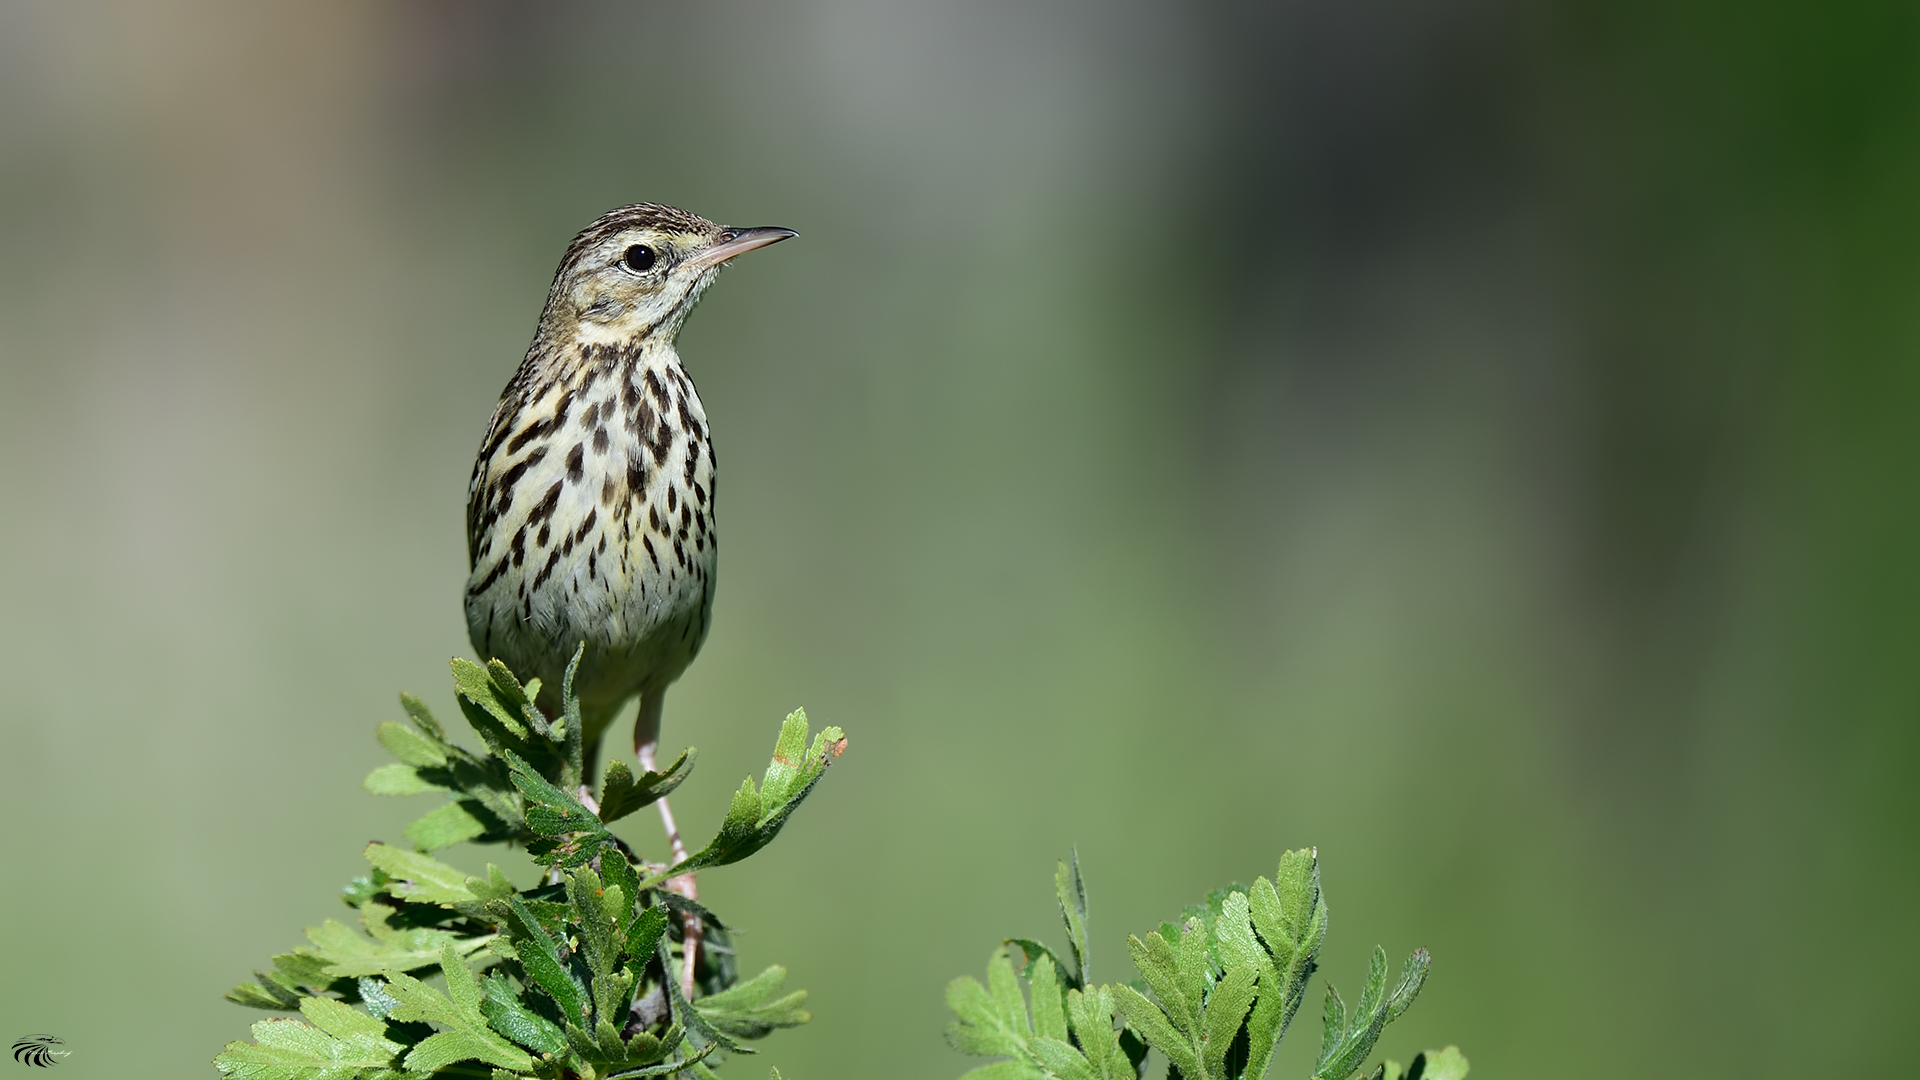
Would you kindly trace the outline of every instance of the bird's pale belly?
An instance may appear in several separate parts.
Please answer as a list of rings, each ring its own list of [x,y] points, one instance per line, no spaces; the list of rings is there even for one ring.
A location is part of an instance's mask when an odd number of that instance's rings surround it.
[[[683,672],[700,649],[710,624],[717,558],[713,517],[713,460],[700,404],[683,372],[628,360],[564,393],[535,394],[510,422],[536,437],[503,439],[487,470],[485,511],[466,598],[466,613],[473,642],[484,655],[502,660],[522,678],[540,677],[543,707],[556,705],[566,661],[583,641],[587,647],[575,685],[592,739],[626,698],[663,689]]]

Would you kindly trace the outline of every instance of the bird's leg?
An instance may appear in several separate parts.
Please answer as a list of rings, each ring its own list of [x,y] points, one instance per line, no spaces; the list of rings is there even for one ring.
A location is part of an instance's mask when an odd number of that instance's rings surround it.
[[[657,772],[656,759],[660,723],[664,702],[664,690],[642,695],[635,730],[635,754],[644,772]],[[681,989],[686,1000],[691,1001],[694,990],[694,975],[703,936],[703,926],[699,915],[689,912],[683,917],[683,970],[681,974]],[[674,864],[684,862],[688,856],[666,797],[657,802]],[[690,872],[670,879],[666,884],[669,889],[689,900],[697,900],[697,886],[694,873]]]

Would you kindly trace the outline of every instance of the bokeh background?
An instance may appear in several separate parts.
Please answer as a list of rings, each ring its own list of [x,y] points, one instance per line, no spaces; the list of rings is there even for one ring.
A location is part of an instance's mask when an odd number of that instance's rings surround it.
[[[1096,974],[1128,976],[1123,942],[1213,886],[1270,872],[1283,846],[1319,845],[1334,916],[1324,969],[1351,994],[1373,945],[1434,951],[1429,989],[1383,1049],[1461,1043],[1484,1076],[1860,1075],[1910,1060],[1920,796],[1920,10],[1910,5],[1464,0],[215,4],[47,2],[0,7],[0,996],[1,1035],[60,1034],[73,1076],[213,1076],[209,1057],[257,1016],[218,995],[330,915],[368,837],[395,838],[420,807],[359,792],[402,687],[452,712],[446,658],[464,652],[462,501],[471,456],[569,235],[606,207],[647,198],[803,236],[730,269],[681,339],[716,432],[724,483],[722,586],[707,652],[670,697],[666,742],[701,747],[701,773],[674,799],[692,834],[705,836],[792,706],[849,730],[851,751],[767,855],[702,878],[712,902],[744,926],[744,963],[787,962],[818,1018],[731,1075],[956,1077],[971,1064],[942,1045],[942,987],[1012,933],[1057,936],[1051,866],[1077,842],[1092,893]],[[1273,1075],[1304,1077],[1318,1032],[1308,1016]]]

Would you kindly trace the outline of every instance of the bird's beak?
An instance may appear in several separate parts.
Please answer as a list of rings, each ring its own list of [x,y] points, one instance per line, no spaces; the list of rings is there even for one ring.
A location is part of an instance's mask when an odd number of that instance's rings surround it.
[[[794,230],[778,227],[751,227],[747,228],[727,228],[720,233],[717,242],[687,261],[690,269],[703,270],[719,265],[742,253],[773,244],[798,235]]]

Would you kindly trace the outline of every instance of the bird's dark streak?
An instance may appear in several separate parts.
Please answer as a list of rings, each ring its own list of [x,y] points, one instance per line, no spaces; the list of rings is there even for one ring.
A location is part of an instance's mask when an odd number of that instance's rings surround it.
[[[683,424],[683,428],[692,439],[702,439],[705,435],[705,430],[693,415],[688,404],[690,395],[683,393],[678,400],[678,412]]]
[[[657,505],[649,504],[648,510],[649,516],[649,521],[651,528],[657,531],[661,529],[661,523],[658,511]]]
[[[577,529],[574,535],[575,541],[583,541],[588,535],[597,521],[597,507],[590,507],[588,512],[581,524]]]
[[[600,402],[592,402],[581,415],[579,426],[584,430],[589,430],[595,427],[599,422]]]
[[[642,403],[642,392],[634,380],[635,369],[630,365],[626,370],[622,381],[621,394],[621,405],[626,414],[629,433],[640,434],[635,426],[639,421],[635,414]]]
[[[528,520],[529,524],[541,522],[550,516],[554,511],[563,488],[563,483],[556,481],[548,490],[541,500],[530,513]]]
[[[535,543],[536,547],[544,549],[548,546],[551,534],[551,522],[544,522],[541,526],[540,530],[536,536]]]
[[[626,476],[629,499],[635,499],[644,496],[646,480],[646,475],[643,463],[636,459],[630,458],[628,462]]]
[[[524,522],[515,534],[509,549],[511,561],[514,566],[523,565],[525,554],[526,526]]]
[[[610,441],[606,428],[598,425],[594,430],[592,438],[593,448],[596,454],[604,455],[609,451]]]
[[[659,557],[652,544],[650,537],[643,535],[642,540],[645,548],[657,570],[661,568]]]
[[[600,499],[601,504],[610,508],[614,505],[618,497],[618,487],[612,477],[608,476],[603,481]]]
[[[677,510],[679,501],[678,498],[678,490],[676,486],[669,484],[667,487],[667,508],[670,515]]]
[[[485,578],[468,588],[469,596],[476,596],[483,593],[495,583],[507,570],[509,563],[509,559],[503,556]]]
[[[551,574],[557,564],[561,553],[556,549],[549,557],[545,564],[534,579],[531,586],[536,592]]]
[[[504,513],[511,505],[514,492],[520,479],[528,469],[538,464],[546,455],[546,448],[542,446],[536,448],[527,456],[505,470],[496,478],[491,486],[491,491],[497,498],[498,504],[493,514]]]
[[[584,476],[584,444],[576,443],[569,452],[565,462],[568,482],[579,484]]]

